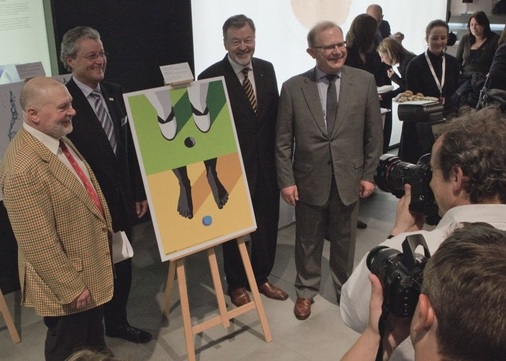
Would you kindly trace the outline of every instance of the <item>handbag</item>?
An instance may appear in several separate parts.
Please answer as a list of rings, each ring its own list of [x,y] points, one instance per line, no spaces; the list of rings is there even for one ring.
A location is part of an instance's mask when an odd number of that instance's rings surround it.
[[[502,112],[506,112],[506,90],[496,89],[491,89],[485,87],[484,86],[480,92],[480,96],[476,109],[481,109],[488,106],[495,106],[501,109]]]

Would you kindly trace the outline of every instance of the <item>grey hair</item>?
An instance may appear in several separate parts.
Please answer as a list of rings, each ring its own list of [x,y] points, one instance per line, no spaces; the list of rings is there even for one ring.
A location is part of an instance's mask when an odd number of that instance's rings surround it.
[[[100,35],[97,30],[90,27],[84,26],[78,26],[66,32],[62,39],[60,55],[60,59],[64,66],[66,70],[71,71],[73,70],[68,66],[67,61],[67,57],[75,57],[78,50],[78,40],[85,39],[100,40]]]

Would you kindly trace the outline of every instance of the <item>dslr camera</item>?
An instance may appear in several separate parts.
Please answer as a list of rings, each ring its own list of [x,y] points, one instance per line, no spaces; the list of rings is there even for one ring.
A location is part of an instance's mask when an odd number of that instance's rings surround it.
[[[379,278],[383,288],[383,310],[390,312],[399,317],[408,318],[412,318],[417,304],[423,278],[423,271],[427,262],[430,257],[430,252],[423,236],[419,234],[415,234],[406,237],[402,244],[403,252],[384,246],[378,246],[371,250],[367,257],[366,263],[369,270]],[[415,253],[416,248],[421,245],[423,247],[424,255]]]
[[[411,202],[408,209],[413,213],[425,216],[427,224],[434,225],[439,221],[438,211],[438,207],[435,201],[434,195],[429,185],[432,177],[432,173],[429,166],[430,154],[426,154],[421,157],[416,164],[401,161],[397,156],[389,154],[385,154],[381,156],[374,178],[375,183],[381,190],[391,193],[400,199],[404,194],[404,184],[411,184]]]

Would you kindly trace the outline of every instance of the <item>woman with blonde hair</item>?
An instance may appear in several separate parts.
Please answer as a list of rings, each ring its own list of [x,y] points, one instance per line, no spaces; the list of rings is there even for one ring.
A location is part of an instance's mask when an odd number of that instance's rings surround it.
[[[379,45],[377,50],[382,62],[392,67],[397,65],[400,76],[391,68],[387,69],[387,74],[389,78],[399,86],[400,92],[406,90],[406,80],[405,76],[407,67],[410,60],[416,56],[415,54],[406,50],[400,42],[394,38],[390,37],[386,37]]]

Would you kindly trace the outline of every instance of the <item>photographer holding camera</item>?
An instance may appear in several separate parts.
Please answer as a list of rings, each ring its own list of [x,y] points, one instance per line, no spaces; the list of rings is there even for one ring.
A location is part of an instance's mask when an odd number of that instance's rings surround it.
[[[448,123],[440,136],[433,145],[430,166],[432,173],[430,185],[442,218],[434,230],[430,231],[421,230],[426,217],[412,213],[408,209],[411,202],[411,185],[405,185],[405,194],[398,203],[396,221],[388,240],[381,244],[402,251],[401,245],[407,235],[420,234],[425,238],[429,251],[433,254],[448,235],[463,222],[485,222],[506,231],[506,114],[502,114],[498,109],[489,107],[478,111],[473,111]],[[340,306],[342,318],[347,325],[358,332],[362,332],[367,328],[369,311],[368,299],[371,291],[368,278],[369,272],[366,264],[367,254],[360,262],[347,282],[343,286]],[[414,360],[413,348],[405,341],[392,355],[392,360]]]
[[[417,361],[462,360],[503,360],[506,353],[506,315],[504,311],[506,299],[506,233],[483,223],[466,224],[461,228],[457,228],[453,234],[444,241],[425,267],[421,292],[416,310],[410,328],[407,319],[389,318],[396,334],[384,339],[383,344],[385,352],[380,355],[382,360],[387,360],[392,351],[398,343],[410,335]],[[369,277],[372,288],[368,327],[346,354],[341,361],[361,361],[374,360],[381,341],[378,323],[382,310],[383,294],[381,283],[377,276],[372,273]]]

